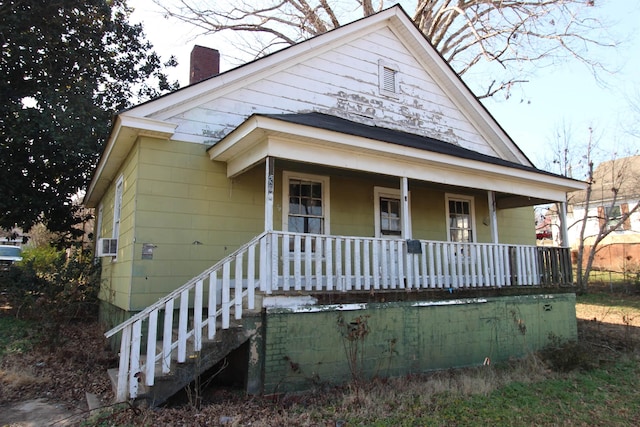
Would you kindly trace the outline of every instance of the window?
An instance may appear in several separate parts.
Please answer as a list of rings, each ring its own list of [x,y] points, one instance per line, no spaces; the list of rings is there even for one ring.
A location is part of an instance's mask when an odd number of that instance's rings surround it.
[[[382,95],[393,97],[397,97],[399,93],[398,74],[398,66],[380,59],[378,63],[379,85],[379,90]]]
[[[400,191],[399,189],[380,187],[374,187],[374,191],[375,237],[383,237],[400,238],[402,235],[402,207]]]
[[[380,197],[380,227],[382,235],[401,235],[402,233],[400,211],[400,200],[386,197]]]
[[[99,240],[102,235],[102,231],[103,209],[103,205],[101,202],[98,207],[98,211],[97,213],[96,220],[94,228],[94,242],[98,245],[99,244]],[[98,251],[98,250],[96,245],[95,252],[96,255]]]
[[[607,225],[608,230],[623,229],[622,224],[618,224],[622,216],[621,211],[621,207],[618,205],[612,206],[605,207],[605,210]]]
[[[328,214],[329,210],[328,202],[329,198],[329,178],[304,174],[297,174],[289,172],[284,172],[283,194],[285,199],[283,203],[284,210],[283,217],[283,230],[296,233],[329,234]]]
[[[123,177],[121,176],[118,180],[116,184],[115,196],[114,201],[114,214],[113,229],[112,238],[117,239],[119,236],[119,232],[121,216],[123,193]]]
[[[456,242],[474,242],[474,237],[475,229],[473,211],[473,198],[453,195],[447,195],[447,214],[448,222],[447,222],[449,241]]]

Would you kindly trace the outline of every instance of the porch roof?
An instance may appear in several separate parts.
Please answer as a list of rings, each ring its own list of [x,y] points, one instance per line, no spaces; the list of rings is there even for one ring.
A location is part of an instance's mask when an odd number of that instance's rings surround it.
[[[259,163],[268,156],[290,160],[401,177],[443,184],[473,188],[496,192],[499,206],[504,208],[559,201],[565,202],[566,192],[585,188],[585,183],[521,164],[490,156],[430,137],[354,122],[343,118],[316,112],[299,114],[254,114],[208,150],[210,160],[227,162],[227,175],[232,178]]]

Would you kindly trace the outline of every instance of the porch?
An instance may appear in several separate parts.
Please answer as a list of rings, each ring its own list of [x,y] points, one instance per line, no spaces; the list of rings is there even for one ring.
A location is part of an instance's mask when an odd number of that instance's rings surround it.
[[[203,346],[231,327],[232,322],[242,322],[243,316],[262,309],[262,299],[269,295],[297,296],[315,294],[355,294],[413,290],[424,293],[422,300],[429,300],[429,290],[445,290],[463,298],[465,289],[538,288],[566,286],[571,284],[571,266],[569,248],[560,248],[478,243],[465,243],[317,235],[272,231],[262,233],[230,255],[157,302],[105,334],[108,338],[121,333],[120,363],[116,379],[116,396],[118,401],[137,398],[141,389],[147,395],[158,378],[173,374],[178,366],[203,357]],[[244,330],[242,340],[251,339]],[[218,362],[211,358],[209,365]],[[243,342],[236,340],[235,347]]]

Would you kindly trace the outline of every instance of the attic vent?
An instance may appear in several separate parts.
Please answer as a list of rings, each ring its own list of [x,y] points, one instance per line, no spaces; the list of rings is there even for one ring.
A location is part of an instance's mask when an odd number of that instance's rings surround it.
[[[391,97],[397,97],[399,93],[398,76],[398,69],[397,65],[386,62],[387,61],[380,60],[378,73],[379,73],[379,86],[380,94]]]
[[[387,67],[383,67],[383,77],[382,90],[395,93],[395,75],[396,71],[392,69]]]

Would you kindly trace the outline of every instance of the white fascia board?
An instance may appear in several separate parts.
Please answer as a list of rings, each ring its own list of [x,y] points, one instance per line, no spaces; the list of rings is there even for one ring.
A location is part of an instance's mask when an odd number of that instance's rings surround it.
[[[88,207],[92,207],[94,202],[98,202],[93,200],[93,194],[100,180],[103,175],[104,169],[111,155],[121,129],[121,120],[120,116],[117,116],[111,133],[106,143],[104,151],[100,158],[95,170],[91,181],[89,184],[82,203]]]
[[[149,136],[164,139],[168,139],[172,137],[177,127],[177,124],[148,118],[124,114],[119,115],[120,121],[120,126],[135,129],[140,136]]]
[[[421,155],[420,150],[408,149],[417,155],[412,156],[409,152],[400,155],[392,151],[355,151],[344,145],[321,145],[304,140],[287,141],[274,137],[269,137],[268,155],[291,160],[399,177],[400,176],[422,181],[462,187],[495,191],[557,201],[565,201],[566,186],[551,185],[543,180],[546,176],[510,168],[500,167],[487,171],[487,164],[433,153],[433,157]]]
[[[102,155],[96,168],[82,203],[90,207],[97,204],[103,193],[112,181],[120,167],[122,162],[139,136],[148,136],[163,139],[170,139],[178,125],[150,119],[121,114],[117,116],[113,128]]]
[[[565,201],[567,191],[584,188],[585,183],[551,175],[486,163],[404,146],[307,126],[294,124],[262,116],[253,116],[209,150],[211,160],[228,162],[227,176],[237,175],[267,156],[354,170],[385,174],[391,176],[405,176],[412,179],[466,187],[482,189],[560,201]]]

